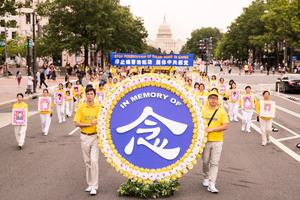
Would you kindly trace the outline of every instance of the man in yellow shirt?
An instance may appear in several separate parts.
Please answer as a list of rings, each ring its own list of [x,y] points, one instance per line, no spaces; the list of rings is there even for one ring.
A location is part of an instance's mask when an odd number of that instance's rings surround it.
[[[28,106],[27,104],[23,102],[23,97],[24,97],[22,93],[18,93],[17,96],[17,104],[16,102],[13,106],[13,109],[25,109],[27,114],[26,124],[18,125],[14,125],[14,129],[16,138],[18,144],[18,148],[21,150],[23,148],[25,141],[26,132],[27,128],[28,114]],[[23,117],[25,117],[24,115]]]
[[[207,138],[207,142],[205,145],[202,157],[203,159],[203,169],[204,177],[203,186],[208,186],[207,190],[213,193],[219,193],[215,186],[218,172],[218,165],[220,158],[222,149],[223,141],[223,131],[227,129],[229,123],[228,116],[224,108],[218,108],[217,104],[218,102],[218,93],[215,91],[211,91],[208,96],[208,106],[204,108],[203,113],[203,118],[208,124],[207,128],[204,130],[208,133]]]
[[[75,126],[81,128],[81,146],[83,154],[84,161],[86,166],[86,176],[88,187],[85,192],[90,192],[91,195],[96,195],[98,187],[99,168],[98,166],[99,150],[96,131],[97,117],[100,109],[100,105],[94,101],[96,94],[95,88],[90,87],[86,87],[86,95],[87,101],[78,107],[74,118]]]
[[[105,84],[104,89],[107,95],[111,94],[110,93],[110,91],[111,93],[115,85],[112,81],[113,80],[111,76],[108,78],[108,82],[109,83]]]

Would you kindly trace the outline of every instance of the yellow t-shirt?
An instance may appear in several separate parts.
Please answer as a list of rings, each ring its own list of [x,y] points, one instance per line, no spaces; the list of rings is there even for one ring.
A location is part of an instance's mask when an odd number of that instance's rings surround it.
[[[112,92],[113,87],[114,89],[115,84],[113,83],[107,83],[106,85],[105,83],[104,89],[106,92],[106,94],[110,94],[110,92]]]
[[[254,97],[256,96],[251,93],[249,94],[245,93],[241,96],[251,95],[253,97],[254,103],[254,108],[256,106],[257,102],[256,98]],[[239,104],[241,108],[242,106],[242,101],[241,103],[242,98],[242,96],[239,100]],[[252,110],[248,108],[247,110]]]
[[[75,91],[73,87],[69,88],[65,88],[68,89],[72,89],[72,96],[75,97]],[[72,99],[66,99],[66,101],[73,101],[73,97]]]
[[[40,114],[51,114],[51,110],[49,111],[40,111]],[[52,99],[51,100],[51,109],[54,107]]]
[[[207,128],[215,128],[220,126],[225,123],[229,123],[228,116],[224,108],[219,108],[214,117],[209,127]],[[218,131],[220,132],[212,132],[208,133],[207,140],[208,141],[223,141],[223,131]],[[203,118],[208,124],[215,110],[210,110],[209,107],[205,107],[203,111]]]
[[[28,105],[27,104],[23,102],[20,104],[18,102],[13,105],[13,109],[26,109],[27,115],[27,122],[28,120]]]
[[[75,97],[79,97],[84,93],[84,89],[81,84],[80,86],[79,84],[80,90],[80,94],[79,94],[76,95],[75,93]],[[76,86],[78,86],[77,84]],[[73,88],[74,88],[74,87],[73,86]]]
[[[261,101],[266,101],[262,99],[262,100],[259,101],[256,108],[256,113],[257,111],[258,115],[260,115],[260,109]],[[264,117],[258,116],[260,117],[258,118],[266,119],[267,120],[272,119],[274,118]],[[276,112],[276,107],[275,109],[275,114]]]
[[[205,91],[201,92],[200,91],[198,92],[199,96],[208,96],[208,92]]]
[[[91,120],[97,119],[98,114],[100,109],[100,105],[96,103],[91,107],[86,104],[88,103],[83,103],[83,104],[77,107],[77,110],[73,120],[75,122],[86,123],[90,123],[93,121]],[[96,124],[92,125],[94,126],[88,127],[80,127],[82,132],[88,134],[95,133],[96,131]]]

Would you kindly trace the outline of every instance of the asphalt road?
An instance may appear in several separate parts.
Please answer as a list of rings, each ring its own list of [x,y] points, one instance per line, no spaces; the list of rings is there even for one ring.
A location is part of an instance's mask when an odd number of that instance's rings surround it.
[[[40,119],[37,109],[37,100],[32,100],[27,102],[29,106],[29,111],[34,111],[29,118],[25,147],[21,151],[17,149],[17,145],[14,134],[13,125],[6,123],[2,116],[9,116],[12,108],[8,107],[0,109],[1,116],[0,164],[0,200],[30,200],[34,199],[38,200],[97,199],[109,200],[114,199],[132,199],[118,196],[116,192],[120,185],[127,180],[105,161],[104,155],[100,154],[99,164],[100,174],[100,182],[98,194],[92,198],[86,191],[85,168],[83,161],[80,144],[80,131],[78,130],[69,135],[75,128],[73,118],[67,118],[67,122],[59,125],[55,108],[48,137],[42,135]],[[199,158],[197,165],[180,179],[182,187],[170,199],[234,199],[263,199],[281,199],[295,200],[300,198],[300,162],[275,144],[282,143],[299,157],[300,151],[295,145],[300,142],[300,137],[279,141],[279,139],[285,139],[295,135],[285,129],[277,126],[280,132],[272,134],[274,143],[266,146],[261,146],[261,139],[259,133],[252,127],[252,133],[241,132],[241,118],[238,122],[230,123],[229,128],[224,134],[224,142],[216,188],[220,191],[219,194],[213,194],[207,191],[202,185],[202,162]],[[275,121],[284,127],[299,135],[300,133],[299,119],[288,112],[278,110]],[[276,104],[296,113],[300,114],[300,108],[298,104],[280,97],[276,97]],[[254,76],[259,80],[265,80],[258,75]],[[236,78],[239,85],[245,83]],[[245,81],[244,76],[240,79]],[[257,94],[261,94],[258,89]],[[255,121],[254,125],[258,125]]]

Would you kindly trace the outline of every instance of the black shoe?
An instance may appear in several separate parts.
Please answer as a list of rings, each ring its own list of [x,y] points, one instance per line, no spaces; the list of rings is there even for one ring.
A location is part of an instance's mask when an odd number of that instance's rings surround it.
[[[22,150],[22,145],[18,145],[18,149],[21,150]]]

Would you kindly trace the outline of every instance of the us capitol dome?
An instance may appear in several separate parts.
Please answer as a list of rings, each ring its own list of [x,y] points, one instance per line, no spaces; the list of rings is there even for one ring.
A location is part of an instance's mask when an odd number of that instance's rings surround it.
[[[164,20],[162,24],[160,25],[157,33],[157,37],[154,41],[150,39],[148,40],[148,44],[155,47],[156,48],[160,48],[162,53],[163,52],[165,51],[167,54],[171,52],[172,51],[175,53],[179,53],[181,49],[184,44],[184,42],[179,39],[177,40],[173,40],[172,35],[171,29],[169,25],[168,25],[166,21],[166,17],[164,15]]]

